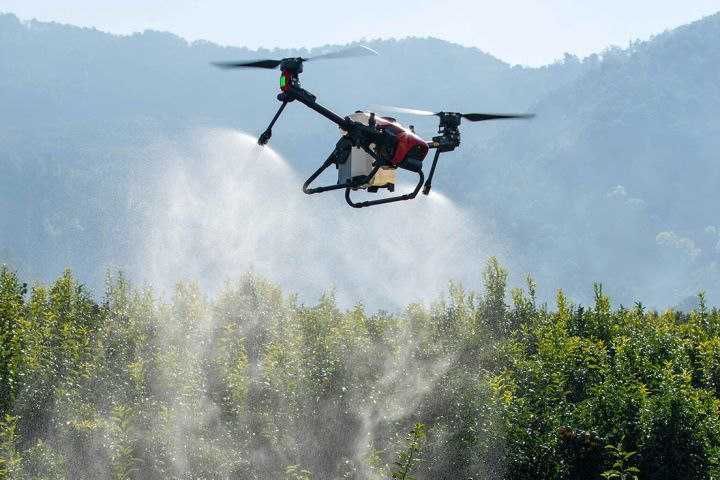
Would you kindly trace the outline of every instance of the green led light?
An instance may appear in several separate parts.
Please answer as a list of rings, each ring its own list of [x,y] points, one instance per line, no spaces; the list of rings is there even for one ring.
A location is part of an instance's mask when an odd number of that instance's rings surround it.
[[[285,76],[283,74],[280,78],[280,89],[285,88],[287,80]]]

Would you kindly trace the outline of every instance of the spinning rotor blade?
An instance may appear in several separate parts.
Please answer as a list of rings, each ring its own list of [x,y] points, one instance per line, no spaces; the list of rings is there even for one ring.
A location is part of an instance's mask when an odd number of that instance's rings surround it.
[[[467,114],[462,114],[462,117],[472,122],[481,121],[491,120],[508,119],[530,119],[534,117],[534,114],[497,114],[475,113],[471,113]]]
[[[370,109],[375,110],[382,112],[395,113],[404,113],[413,115],[426,116],[430,116],[437,115],[436,113],[429,111],[390,106],[377,105],[373,105]]]
[[[353,47],[308,58],[302,59],[306,61],[347,58],[366,56],[377,56],[378,52],[366,46],[359,45]]]
[[[468,113],[459,115],[471,122],[491,120],[508,119],[529,119],[534,117],[534,114],[505,114],[483,113]],[[453,113],[451,112],[434,112],[400,107],[375,105],[371,108],[383,112],[392,112],[423,116],[440,116],[447,113]]]
[[[220,68],[228,69],[239,68],[254,68],[273,69],[277,68],[280,64],[282,60],[273,60],[267,59],[265,60],[258,60],[242,62],[213,62],[213,66],[214,65]]]
[[[301,62],[313,60],[335,59],[374,55],[378,55],[378,53],[368,47],[362,45],[353,47],[312,57],[308,58],[299,58]],[[251,68],[276,69],[284,60],[262,59],[260,60],[253,60],[241,62],[212,62],[215,66],[226,69],[243,68]],[[295,59],[285,59],[288,60],[297,60]]]

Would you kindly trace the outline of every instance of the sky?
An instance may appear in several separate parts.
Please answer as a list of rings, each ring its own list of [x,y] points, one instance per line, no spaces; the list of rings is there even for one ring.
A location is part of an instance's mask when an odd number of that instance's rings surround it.
[[[22,19],[36,19],[92,27],[109,32],[125,34],[151,29],[173,32],[189,40],[202,39],[225,45],[257,47],[310,47],[344,43],[364,39],[433,36],[468,46],[477,47],[509,63],[536,66],[551,63],[568,52],[583,57],[612,45],[624,47],[632,40],[642,39],[720,11],[720,0],[506,0],[502,1],[468,0],[364,0],[356,2],[332,0],[281,1],[238,0],[0,0],[0,12],[14,13]]]

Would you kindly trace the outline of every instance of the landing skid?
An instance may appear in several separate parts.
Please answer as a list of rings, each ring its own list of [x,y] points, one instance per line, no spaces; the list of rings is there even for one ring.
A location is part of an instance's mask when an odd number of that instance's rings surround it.
[[[310,184],[326,169],[330,166],[334,164],[334,162],[328,160],[306,180],[303,186],[303,192],[309,195],[346,188],[347,189],[356,189],[363,185],[370,183],[380,167],[378,166],[374,167],[368,175],[364,176],[356,177],[344,183],[310,188]]]
[[[346,188],[345,195],[346,202],[353,208],[362,208],[377,205],[402,201],[414,199],[418,194],[424,183],[425,178],[422,170],[415,172],[418,174],[419,180],[415,188],[411,193],[390,197],[356,203],[352,201],[351,195],[351,191],[357,188],[348,187]],[[377,166],[369,177],[371,178],[377,170]]]
[[[346,188],[357,188],[363,185],[370,183],[380,167],[379,165],[373,167],[373,169],[366,175],[352,178],[345,182],[326,186],[310,187],[311,184],[328,168],[332,165],[343,163],[347,160],[353,145],[351,140],[344,135],[337,143],[335,148],[325,161],[305,182],[302,189],[304,193],[309,195]]]

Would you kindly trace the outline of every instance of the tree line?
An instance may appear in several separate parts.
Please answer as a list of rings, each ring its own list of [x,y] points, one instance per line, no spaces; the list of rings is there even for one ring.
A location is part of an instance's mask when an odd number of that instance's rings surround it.
[[[535,282],[529,277],[524,288],[508,288],[506,270],[493,258],[485,267],[483,292],[471,292],[452,282],[444,298],[392,312],[368,312],[361,304],[341,310],[330,290],[310,306],[261,277],[248,274],[210,298],[194,283],[180,283],[169,300],[134,285],[120,274],[108,277],[105,295],[97,299],[68,271],[49,285],[27,286],[10,268],[0,268],[0,479],[402,479],[581,479],[710,479],[720,474],[720,312],[709,308],[702,293],[693,312],[654,311],[640,304],[615,307],[598,284],[593,305],[575,305],[559,290],[553,307],[537,300]]]

